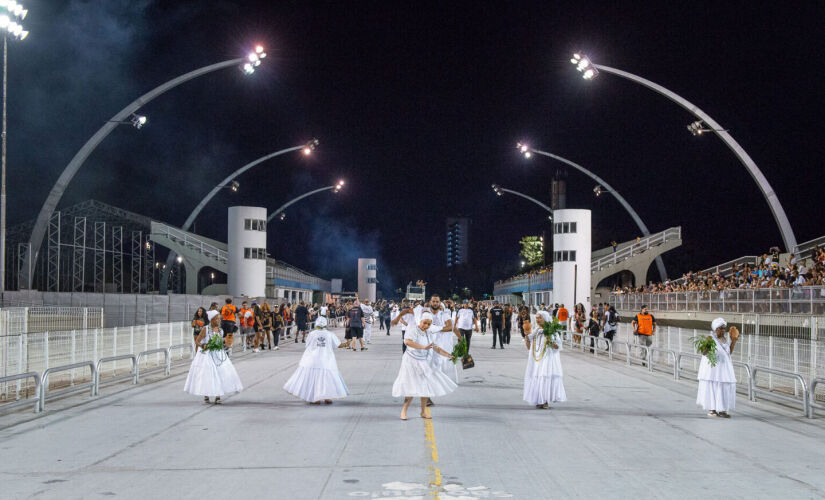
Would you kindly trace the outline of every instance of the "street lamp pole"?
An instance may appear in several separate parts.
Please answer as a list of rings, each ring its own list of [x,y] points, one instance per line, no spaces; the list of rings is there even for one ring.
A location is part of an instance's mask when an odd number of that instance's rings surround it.
[[[519,144],[519,150],[528,158],[527,153],[532,153],[548,157],[554,159],[572,167],[588,176],[604,187],[614,196],[632,218],[644,236],[649,236],[651,233],[634,209],[630,205],[618,192],[605,181],[597,175],[580,165],[560,156],[540,150],[535,149],[523,144]],[[667,273],[661,256],[658,256],[655,260],[662,282],[668,281]]]
[[[293,204],[305,198],[318,193],[329,190],[333,190],[336,194],[344,187],[344,181],[340,180],[337,184],[317,189],[303,194],[295,198],[280,206],[269,215],[267,219],[267,223],[271,222],[274,217],[285,215],[284,210]]]
[[[492,187],[495,193],[500,196],[505,192],[524,198],[538,205],[550,213],[549,219],[552,220],[552,216],[553,210],[549,206],[534,198],[522,193],[508,189],[502,187],[496,184],[493,184]]]
[[[768,203],[782,236],[787,252],[794,252],[797,245],[796,238],[785,212],[776,194],[767,179],[749,155],[725,129],[697,106],[675,93],[653,82],[631,73],[610,67],[594,64],[585,54],[574,54],[571,61],[582,74],[584,79],[590,80],[598,76],[599,72],[610,73],[632,81],[650,89],[664,96],[682,107],[697,117],[709,127],[706,131],[716,133],[731,150],[746,168],[759,187]]]
[[[26,283],[20,283],[31,289],[33,278],[32,266],[35,262],[44,238],[49,221],[66,188],[85,161],[102,141],[120,124],[129,120],[136,111],[160,95],[188,81],[224,68],[239,66],[246,75],[254,72],[255,68],[266,55],[262,47],[258,46],[246,57],[232,59],[199,68],[168,81],[143,95],[128,105],[106,122],[84,145],[75,155],[61,174],[48,196],[37,217],[30,239],[24,260]]]
[[[265,161],[287,153],[299,150],[306,156],[312,153],[319,143],[318,139],[314,139],[305,144],[284,149],[261,157],[249,163],[238,169],[228,176],[211,190],[199,203],[193,210],[180,228],[184,231],[188,231],[200,213],[209,201],[222,189],[229,187],[233,183],[235,178],[242,174],[253,167]],[[170,251],[166,261],[166,266],[161,277],[159,292],[161,294],[166,294],[168,290],[168,284],[169,274],[173,262],[176,256],[176,252]]]
[[[0,28],[3,32],[3,65],[2,88],[2,125],[0,153],[0,264],[0,294],[6,291],[6,230],[7,208],[6,182],[7,162],[7,65],[8,35],[10,34],[21,40],[25,39],[28,33],[19,22],[11,20],[15,17],[21,21],[25,18],[28,11],[20,4],[16,3],[4,2],[0,11]]]

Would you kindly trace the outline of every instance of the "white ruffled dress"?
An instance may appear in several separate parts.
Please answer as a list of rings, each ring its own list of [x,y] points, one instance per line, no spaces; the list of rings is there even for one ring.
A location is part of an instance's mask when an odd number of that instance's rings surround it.
[[[338,369],[334,351],[341,342],[335,334],[324,328],[311,331],[306,340],[306,347],[298,367],[283,387],[287,392],[308,402],[314,402],[327,399],[338,399],[346,397],[350,393]]]
[[[453,350],[458,341],[456,336],[453,331],[448,331],[444,332],[440,331],[443,327],[439,326],[429,330],[431,338],[433,343],[441,348],[448,353],[452,353]],[[457,384],[458,382],[458,363],[453,363],[449,358],[433,353],[433,362],[435,366]]]
[[[457,384],[446,375],[436,363],[434,358],[439,357],[449,361],[449,359],[436,353],[431,349],[417,349],[408,346],[403,356],[399,373],[393,385],[392,392],[392,397],[440,397],[452,392],[457,388]],[[405,338],[421,345],[427,345],[434,342],[431,334],[422,330],[417,326],[411,326],[407,330]]]
[[[706,410],[711,410],[719,412],[726,412],[735,408],[736,392],[736,379],[730,353],[730,343],[720,341],[717,337],[713,336],[716,346],[716,352],[717,362],[716,366],[711,366],[707,356],[702,357],[698,373],[698,390],[696,403]]]
[[[562,347],[561,339],[557,340],[558,349],[547,346],[545,354],[541,358],[546,338],[537,325],[532,333],[528,335],[531,344],[528,354],[528,360],[525,372],[523,396],[524,401],[534,405],[556,402],[563,402],[567,400],[563,382],[563,373],[560,355]]]
[[[217,397],[240,392],[244,389],[240,379],[231,361],[224,351],[212,351],[208,352],[198,349],[192,362],[184,387],[184,391],[194,395],[212,397]],[[222,329],[213,330],[207,325],[207,332],[202,341],[204,346],[213,335],[222,335]]]

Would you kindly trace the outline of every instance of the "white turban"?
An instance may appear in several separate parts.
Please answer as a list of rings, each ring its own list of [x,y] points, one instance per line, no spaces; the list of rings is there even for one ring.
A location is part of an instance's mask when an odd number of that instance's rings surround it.
[[[328,323],[327,318],[323,317],[324,316],[319,316],[315,321],[315,327],[318,328],[322,328],[326,327]]]
[[[545,321],[546,322],[552,322],[552,318],[550,313],[546,311],[542,310],[536,314],[542,317]]]
[[[421,314],[420,319],[421,321],[426,320],[430,320],[432,323],[433,319],[433,315],[431,312],[427,311],[426,311]]]
[[[712,323],[711,328],[712,326],[712,331],[715,332],[718,328],[723,326],[727,326],[727,324],[726,320],[720,317],[713,320]]]
[[[207,312],[207,318],[209,319],[210,323],[212,319],[219,314],[219,312],[215,310],[211,310]]]

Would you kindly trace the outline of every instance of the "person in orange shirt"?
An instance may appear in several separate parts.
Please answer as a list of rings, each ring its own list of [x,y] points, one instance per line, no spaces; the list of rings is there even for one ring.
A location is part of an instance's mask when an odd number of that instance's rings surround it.
[[[221,309],[221,327],[225,341],[227,353],[233,344],[234,334],[237,328],[236,319],[237,308],[232,303],[232,298],[225,298],[225,304]]]
[[[632,321],[632,325],[637,345],[644,345],[649,349],[653,342],[653,336],[657,327],[655,319],[649,312],[647,305],[642,305],[640,314],[637,314]],[[643,359],[647,359],[643,352],[640,356]],[[646,361],[643,361],[643,366],[646,366]]]
[[[254,340],[254,313],[245,300],[241,306],[239,313],[240,316],[241,332],[247,347],[251,340]],[[253,348],[254,352],[258,351]]]
[[[558,310],[558,318],[559,322],[564,324],[568,321],[569,317],[569,313],[568,311],[564,306],[564,304],[560,304],[560,306]]]

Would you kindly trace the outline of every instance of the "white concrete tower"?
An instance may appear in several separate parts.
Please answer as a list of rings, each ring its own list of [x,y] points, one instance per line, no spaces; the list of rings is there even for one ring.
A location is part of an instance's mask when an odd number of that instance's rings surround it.
[[[373,302],[376,300],[377,268],[376,258],[358,258],[358,294],[361,299],[368,299]]]
[[[228,208],[228,294],[234,296],[265,297],[266,277],[266,229],[267,209],[262,207],[251,207],[237,206]]]
[[[582,209],[561,209],[553,211],[553,303],[564,304],[572,317],[575,305],[580,302],[584,305],[586,315],[590,314],[591,299],[590,295],[591,285],[591,211]]]

